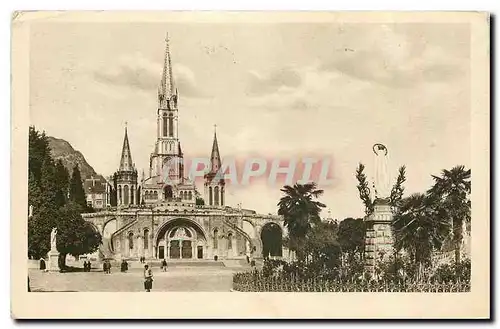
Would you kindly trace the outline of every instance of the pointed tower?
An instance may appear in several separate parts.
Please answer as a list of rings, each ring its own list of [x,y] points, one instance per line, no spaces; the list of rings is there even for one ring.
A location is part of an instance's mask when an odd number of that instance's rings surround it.
[[[172,68],[172,62],[168,34],[167,35],[165,49],[164,65],[158,92],[157,127],[157,138],[153,152],[150,158],[150,177],[156,177],[158,184],[162,184],[164,199],[175,197],[175,184],[183,181],[183,168],[180,164],[182,161],[182,155],[178,133],[178,93],[175,86]]]
[[[133,171],[134,169],[131,155],[128,136],[127,127],[125,127],[125,134],[124,139],[121,156],[119,168],[119,171]]]
[[[204,185],[205,189],[205,199],[208,205],[220,206],[224,206],[225,202],[225,183],[223,175],[225,174],[221,172],[221,161],[218,144],[216,132],[216,126],[214,126],[214,137],[211,154],[210,161],[210,169],[205,175],[205,181]]]
[[[127,127],[125,127],[125,132],[121,156],[120,162],[118,170],[114,175],[114,181],[116,182],[117,204],[119,206],[129,206],[138,204],[137,193],[137,180],[138,174],[132,159],[129,142]]]

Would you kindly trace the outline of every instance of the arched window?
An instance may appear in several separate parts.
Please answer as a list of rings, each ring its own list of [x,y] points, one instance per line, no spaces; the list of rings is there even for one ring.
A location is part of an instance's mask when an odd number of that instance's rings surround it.
[[[232,240],[233,236],[232,233],[229,233],[228,236],[228,249],[232,249]]]
[[[185,199],[186,197],[185,192],[183,191],[180,192],[181,199]]]
[[[134,246],[133,239],[133,232],[130,232],[128,235],[128,239],[129,249],[132,250]]]
[[[214,205],[218,206],[219,204],[219,188],[217,185],[214,189]]]
[[[150,193],[151,192],[147,191],[145,193],[145,199],[149,199],[150,197]]]
[[[188,199],[191,200],[192,200],[192,193],[190,190],[188,193]]]
[[[163,115],[162,125],[163,127],[163,136],[166,137],[167,137],[168,133],[168,129],[167,131],[168,125],[168,120],[167,115],[165,112]]]
[[[123,188],[123,204],[128,205],[129,203],[129,189],[128,185],[125,185]]]
[[[153,194],[153,199],[157,200],[158,199],[158,195],[157,191],[154,191]]]
[[[119,203],[121,206],[122,202],[122,187],[120,186],[118,186],[118,197]]]
[[[214,230],[213,239],[213,248],[216,249],[218,248],[218,230],[216,229]]]
[[[209,187],[209,205],[213,205],[213,196],[212,187]]]
[[[143,239],[144,243],[144,250],[147,250],[149,247],[149,231],[146,227],[146,229],[144,229],[144,235]]]
[[[130,200],[130,204],[134,204],[135,194],[135,188],[133,185],[131,188]]]
[[[221,187],[220,196],[220,203],[222,207],[224,204],[224,187]]]
[[[171,112],[169,115],[169,124],[168,129],[169,129],[168,133],[169,131],[169,136],[172,137],[173,137],[173,129],[174,131],[173,122],[173,115]]]

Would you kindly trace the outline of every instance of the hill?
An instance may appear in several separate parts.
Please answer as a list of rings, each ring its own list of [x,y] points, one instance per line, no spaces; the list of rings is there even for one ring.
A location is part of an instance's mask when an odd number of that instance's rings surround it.
[[[96,172],[91,165],[90,166],[81,152],[73,148],[70,143],[64,140],[48,136],[49,146],[51,150],[51,155],[56,161],[61,159],[64,165],[68,170],[71,176],[74,165],[78,164],[81,174],[82,179],[89,179],[92,177],[95,179],[100,179],[104,180],[104,177]]]

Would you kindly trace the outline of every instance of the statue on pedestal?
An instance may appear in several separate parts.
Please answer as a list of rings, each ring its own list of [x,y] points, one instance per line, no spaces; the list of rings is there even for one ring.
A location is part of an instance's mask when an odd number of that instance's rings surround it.
[[[52,251],[56,251],[57,249],[56,243],[57,235],[57,228],[53,228],[51,232],[51,249]]]

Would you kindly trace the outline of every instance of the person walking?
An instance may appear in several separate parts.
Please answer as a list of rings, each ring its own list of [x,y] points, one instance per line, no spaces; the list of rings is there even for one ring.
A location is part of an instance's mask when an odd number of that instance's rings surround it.
[[[147,264],[144,267],[144,287],[146,291],[146,292],[150,292],[152,288],[153,276],[152,271]]]
[[[167,271],[167,264],[166,259],[163,259],[162,263],[162,267],[161,265],[163,272],[165,272]]]

